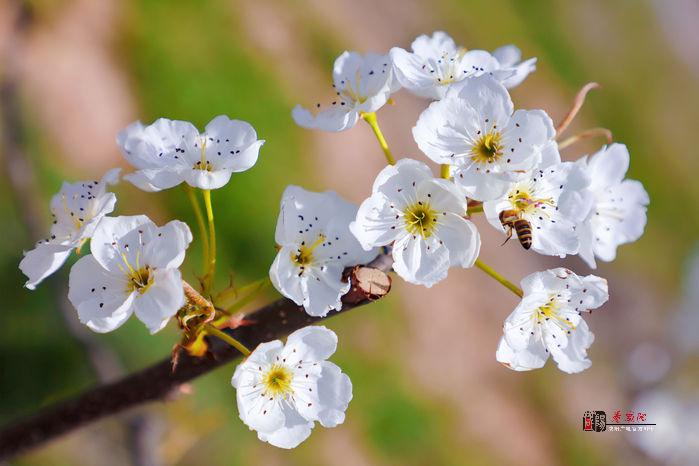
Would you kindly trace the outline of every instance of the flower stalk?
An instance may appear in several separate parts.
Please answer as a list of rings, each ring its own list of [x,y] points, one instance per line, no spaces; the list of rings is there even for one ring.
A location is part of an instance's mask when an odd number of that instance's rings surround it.
[[[216,240],[214,218],[213,209],[211,199],[211,190],[203,190],[203,195],[205,204],[209,236],[209,250],[207,272],[204,281],[206,291],[211,288],[214,280],[216,264]]]
[[[185,183],[183,186],[194,211],[199,231],[199,237],[201,238],[203,250],[203,265],[202,267],[205,273],[208,267],[209,255],[209,240],[206,228],[206,226],[202,210],[193,188]]]
[[[389,165],[395,165],[395,160],[391,152],[380,128],[378,124],[377,118],[375,112],[368,112],[366,113],[362,113],[361,117],[367,122],[373,131],[384,153],[386,160]]]
[[[450,169],[450,165],[446,164],[441,164],[440,167],[440,177],[447,180],[451,178]]]
[[[217,328],[211,324],[206,324],[205,329],[206,333],[210,335],[218,338],[227,343],[235,348],[245,356],[250,355],[251,351],[244,345],[239,341],[234,338],[228,334]]]
[[[517,286],[505,278],[491,267],[489,266],[479,259],[476,260],[474,265],[480,269],[493,278],[501,284],[507,288],[519,297],[523,297],[523,291]]]

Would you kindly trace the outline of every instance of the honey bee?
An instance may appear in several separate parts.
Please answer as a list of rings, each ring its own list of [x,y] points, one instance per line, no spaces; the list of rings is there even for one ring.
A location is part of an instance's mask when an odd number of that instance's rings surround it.
[[[516,210],[504,210],[499,214],[499,218],[502,224],[507,230],[507,238],[503,244],[505,244],[512,236],[513,229],[516,233],[519,241],[523,248],[526,250],[530,249],[532,242],[532,228],[530,222],[523,218],[521,212]]]

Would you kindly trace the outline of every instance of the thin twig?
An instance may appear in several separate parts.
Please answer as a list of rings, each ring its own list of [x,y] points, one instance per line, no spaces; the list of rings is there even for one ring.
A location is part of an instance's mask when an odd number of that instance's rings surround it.
[[[562,121],[559,124],[556,129],[556,137],[558,138],[568,127],[574,119],[584,103],[587,95],[591,90],[601,88],[601,85],[595,82],[590,82],[583,86],[577,94],[574,100],[573,105]]]
[[[558,145],[559,150],[562,150],[582,140],[594,137],[601,136],[605,137],[607,144],[611,144],[613,141],[613,137],[612,133],[609,129],[600,127],[596,127],[583,131],[560,142]]]

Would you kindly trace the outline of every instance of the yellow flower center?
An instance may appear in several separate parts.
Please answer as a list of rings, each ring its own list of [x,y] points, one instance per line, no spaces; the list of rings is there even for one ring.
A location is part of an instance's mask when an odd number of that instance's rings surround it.
[[[534,198],[528,191],[521,189],[517,189],[510,193],[508,198],[514,210],[527,214],[531,214],[542,207],[555,207],[555,203],[552,198],[540,198],[542,199]]]
[[[491,163],[498,160],[502,156],[503,150],[501,141],[502,137],[500,132],[494,131],[490,131],[478,139],[471,149],[471,157],[473,161],[480,164]]]
[[[122,272],[126,274],[127,278],[127,292],[130,293],[137,290],[140,294],[144,294],[153,283],[154,276],[151,272],[150,266],[140,267],[140,250],[136,256],[136,263],[134,267],[130,264],[125,254],[122,252],[121,257],[124,266],[118,264],[118,266]]]
[[[292,373],[286,366],[279,364],[275,364],[263,375],[262,382],[265,388],[265,394],[276,397],[277,396],[282,396],[292,392],[291,384],[293,377]]]
[[[558,312],[559,310],[559,304],[554,294],[549,299],[546,304],[539,307],[535,313],[535,317],[537,321],[554,319],[558,326],[565,329],[566,327],[575,330],[575,326],[569,319],[561,317]]]
[[[137,291],[141,294],[145,293],[151,285],[153,281],[153,275],[150,268],[146,266],[137,270],[134,270],[129,273],[129,278],[128,287],[129,291]]]
[[[210,172],[213,171],[213,167],[210,161],[207,160],[206,155],[206,151],[207,141],[205,137],[200,138],[200,160],[195,163],[192,167],[192,169],[206,171]]]
[[[313,251],[321,244],[325,242],[325,235],[320,234],[313,244],[307,246],[305,242],[302,242],[300,246],[295,253],[292,253],[291,256],[292,262],[298,266],[303,267],[310,264],[314,261],[313,256]]]
[[[421,201],[418,202],[406,208],[403,215],[406,229],[411,235],[420,235],[425,239],[431,236],[436,226],[437,220],[437,212],[431,208],[429,204]]]

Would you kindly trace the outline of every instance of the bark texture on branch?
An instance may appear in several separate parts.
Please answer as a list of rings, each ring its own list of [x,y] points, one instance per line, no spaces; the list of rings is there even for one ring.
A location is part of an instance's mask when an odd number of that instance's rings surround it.
[[[28,418],[0,430],[0,460],[10,458],[84,425],[150,401],[165,399],[176,391],[179,386],[240,356],[237,350],[215,339],[210,340],[210,352],[206,357],[196,358],[183,352],[173,372],[170,357],[115,382],[99,386],[73,398],[53,405]],[[324,318],[312,317],[289,299],[281,299],[245,315],[245,319],[253,323],[226,331],[249,348],[254,348],[260,343],[282,337],[298,329],[371,302],[385,295],[390,288],[390,278],[383,272],[390,269],[391,261],[387,256],[379,256],[372,268],[366,267],[355,268],[347,271],[353,286],[351,292],[343,297],[343,309],[337,313],[333,311]]]

